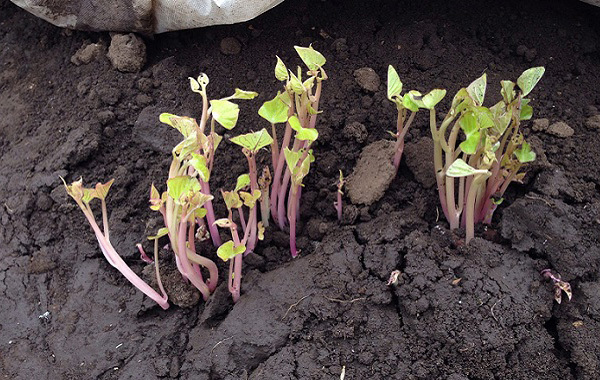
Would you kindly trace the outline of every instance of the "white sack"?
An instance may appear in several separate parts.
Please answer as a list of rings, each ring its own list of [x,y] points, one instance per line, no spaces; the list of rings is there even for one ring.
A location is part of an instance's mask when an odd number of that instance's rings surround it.
[[[282,2],[284,0],[10,0],[15,4],[33,14],[57,26],[75,29],[97,31],[139,32],[147,34],[202,27],[212,25],[237,23],[249,20],[261,14]]]

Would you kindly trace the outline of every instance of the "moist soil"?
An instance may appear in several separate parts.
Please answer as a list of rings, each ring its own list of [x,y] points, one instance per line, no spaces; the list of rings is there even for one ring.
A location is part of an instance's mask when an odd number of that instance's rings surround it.
[[[339,379],[344,368],[346,379],[600,379],[600,249],[600,132],[595,128],[600,100],[600,9],[575,1],[374,1],[366,2],[289,0],[248,23],[144,37],[148,60],[138,74],[115,71],[106,55],[110,34],[62,30],[30,15],[6,0],[0,0],[0,377],[10,379]],[[272,73],[277,54],[291,67],[299,63],[292,46],[311,44],[326,56],[329,79],[324,86],[315,164],[306,180],[298,229],[299,258],[290,259],[286,233],[270,226],[255,253],[245,258],[242,298],[234,306],[223,284],[206,303],[175,280],[170,289],[179,305],[163,311],[129,283],[105,261],[82,214],[66,195],[58,176],[74,181],[82,175],[87,184],[116,178],[108,200],[112,243],[137,273],[148,272],[134,245],[155,232],[160,222],[147,205],[150,183],[164,184],[177,133],[157,121],[160,111],[199,117],[201,99],[189,90],[188,77],[207,72],[211,99],[229,95],[235,87],[260,92],[258,100],[242,102],[239,126],[226,137],[267,126],[255,111],[280,88]],[[447,88],[450,95],[487,71],[489,103],[499,100],[499,80],[514,79],[529,66],[544,65],[547,72],[533,94],[534,117],[567,123],[574,133],[556,135],[525,122],[522,129],[539,156],[521,184],[512,184],[490,227],[477,229],[475,239],[465,247],[462,231],[450,231],[439,210],[432,172],[429,133],[427,115],[418,115],[406,139],[405,156],[397,174],[380,199],[367,206],[344,199],[344,219],[338,224],[334,207],[338,169],[350,175],[364,147],[388,137],[395,124],[395,109],[386,99],[385,82],[388,63],[395,65],[407,89]],[[235,178],[246,170],[244,156],[226,139],[218,154],[211,184],[214,189],[233,187]],[[573,300],[555,303],[552,286],[539,273],[547,267],[558,273],[573,286]],[[363,68],[382,83],[376,88],[362,88],[354,71]],[[175,278],[169,250],[163,250],[165,277]],[[214,248],[204,244],[202,253],[218,262]],[[393,270],[402,272],[396,285],[386,285]],[[270,161],[266,151],[259,156],[259,168]],[[452,96],[448,95],[438,108],[446,111]],[[225,215],[224,205],[216,201],[216,214]],[[85,56],[70,57],[92,43]],[[227,267],[220,261],[221,285]]]

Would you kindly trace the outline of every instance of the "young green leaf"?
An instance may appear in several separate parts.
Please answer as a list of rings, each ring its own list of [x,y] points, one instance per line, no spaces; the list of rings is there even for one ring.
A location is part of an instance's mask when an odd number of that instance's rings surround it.
[[[475,102],[479,106],[483,104],[486,90],[487,81],[487,77],[485,73],[483,75],[471,83],[466,89],[469,95]]]
[[[529,105],[530,99],[522,99],[521,102],[520,121],[526,120],[530,120],[532,118],[533,114],[533,108]]]
[[[519,78],[517,79],[517,83],[522,92],[522,96],[527,96],[533,89],[537,84],[543,75],[545,71],[545,67],[535,67],[527,70],[523,72]]]
[[[273,124],[282,123],[286,122],[288,118],[288,111],[289,107],[283,102],[279,94],[275,98],[264,103],[260,108],[258,112],[259,115],[268,121]]]
[[[244,253],[246,249],[245,245],[234,246],[234,242],[230,240],[224,243],[219,247],[217,251],[217,255],[224,261],[228,261],[228,260],[233,258],[238,255]]]
[[[114,179],[112,179],[105,184],[99,183],[98,182],[95,186],[96,196],[100,199],[105,199],[109,192],[110,188],[114,182]]]
[[[157,231],[156,235],[147,237],[148,240],[156,240],[168,234],[168,228],[164,227],[162,227]]]
[[[198,126],[195,119],[188,117],[183,117],[168,113],[162,113],[159,117],[160,122],[164,123],[178,130],[183,136],[187,138],[190,134],[197,130]]]
[[[502,80],[501,83],[502,88],[501,89],[501,94],[503,98],[505,103],[508,104],[512,102],[514,98],[515,94],[514,90],[515,84],[514,82],[506,80]]]
[[[488,170],[478,170],[474,168],[469,165],[463,160],[459,158],[453,162],[447,170],[446,175],[450,177],[464,177],[475,174],[484,173],[488,173]]]
[[[301,95],[305,90],[302,83],[300,79],[290,71],[289,74],[290,74],[290,78],[289,82],[292,89],[297,95]]]
[[[298,162],[302,156],[302,152],[298,151],[293,151],[286,147],[285,146],[284,153],[287,165],[292,172],[296,169]]]
[[[260,190],[256,189],[255,189],[252,194],[251,194],[247,192],[240,192],[240,196],[246,206],[250,208],[250,209],[255,207],[256,201],[260,199],[261,195],[262,194]]]
[[[234,192],[222,191],[222,195],[225,202],[228,210],[237,209],[237,208],[242,207],[242,202],[237,192]]]
[[[185,175],[171,178],[167,182],[167,189],[168,195],[172,198],[178,203],[183,195],[189,192],[200,192],[200,185],[197,180],[192,177]]]
[[[207,165],[207,161],[205,156],[192,152],[191,154],[192,158],[189,161],[192,166],[198,173],[201,180],[205,182],[208,182],[210,178],[210,173],[209,169]]]
[[[284,63],[283,62],[277,55],[277,62],[275,68],[275,74],[276,78],[280,81],[286,81],[289,79],[288,70]]]
[[[434,89],[424,96],[423,96],[422,100],[424,107],[431,110],[432,109],[445,97],[446,91],[445,89]]]
[[[324,56],[313,48],[311,44],[308,48],[304,47],[294,46],[295,49],[306,66],[312,71],[316,71],[326,63],[326,60]]]
[[[204,218],[207,214],[207,212],[206,208],[200,207],[202,208],[197,208],[194,213],[195,218],[199,218],[200,219]]]
[[[70,196],[76,201],[79,202],[83,198],[84,194],[82,183],[82,179],[80,176],[80,180],[74,181],[71,185],[67,185],[66,182],[63,177],[60,177],[63,183],[67,193]]]
[[[234,192],[236,192],[236,193],[241,190],[250,185],[250,177],[248,173],[246,173],[239,176],[238,175],[236,186]]]
[[[413,112],[417,112],[419,110],[419,106],[413,100],[410,94],[408,93],[407,93],[403,96],[402,101],[402,105],[406,108]]]
[[[250,100],[255,98],[258,94],[257,92],[249,91],[242,90],[238,88],[236,88],[234,94],[224,99],[225,100],[231,99]]]
[[[82,199],[83,203],[88,204],[94,199],[99,198],[99,197],[95,189],[85,188],[83,188],[83,195]]]
[[[289,118],[289,122],[291,127],[296,133],[296,137],[298,140],[307,141],[307,140],[313,142],[318,138],[318,131],[314,128],[306,128],[302,127],[300,122],[297,116],[295,114]]]
[[[387,96],[390,101],[394,101],[395,96],[396,97],[400,98],[400,93],[401,95],[403,85],[396,71],[392,65],[388,65],[388,70],[387,95]]]
[[[200,86],[200,85],[196,79],[189,76],[190,86],[193,92],[200,93],[201,93]]]
[[[237,136],[229,139],[234,143],[243,147],[253,152],[258,152],[262,148],[267,146],[273,143],[273,140],[265,128],[257,132],[253,132]]]
[[[227,129],[230,130],[235,127],[238,119],[239,113],[239,109],[238,105],[234,103],[227,100],[211,100],[210,103],[211,105],[213,118],[220,124]]]
[[[229,228],[233,226],[233,224],[230,219],[226,218],[222,218],[214,221],[213,224],[218,226],[222,228]]]
[[[463,114],[459,120],[459,124],[464,133],[465,133],[466,139],[459,145],[462,151],[467,154],[474,154],[478,147],[481,135],[477,121],[476,115],[471,111]]]
[[[536,154],[531,149],[531,145],[524,141],[519,149],[515,150],[514,153],[520,163],[526,163],[534,161],[536,158]]]

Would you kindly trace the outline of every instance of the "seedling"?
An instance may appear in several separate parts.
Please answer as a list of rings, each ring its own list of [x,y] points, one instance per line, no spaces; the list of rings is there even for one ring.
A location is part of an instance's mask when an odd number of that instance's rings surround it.
[[[465,227],[467,244],[474,236],[474,225],[481,222],[489,224],[495,209],[502,199],[504,193],[511,182],[521,180],[525,174],[520,171],[524,164],[535,160],[536,156],[519,130],[520,122],[531,118],[533,111],[526,96],[530,93],[545,72],[543,66],[526,70],[515,82],[501,81],[501,90],[502,100],[490,108],[483,106],[487,82],[485,74],[473,82],[469,86],[458,91],[453,100],[450,109],[438,129],[435,106],[445,94],[445,90],[435,90],[424,96],[417,93],[409,94],[409,99],[416,107],[430,110],[430,126],[434,144],[434,162],[439,196],[443,211],[453,230],[461,225]],[[462,142],[457,142],[460,131],[465,135]]]
[[[387,98],[395,104],[398,112],[396,129],[395,133],[389,132],[396,138],[395,149],[395,153],[393,157],[393,164],[397,172],[400,164],[405,144],[404,139],[420,107],[425,108],[433,107],[445,96],[446,90],[434,90],[423,97],[416,89],[402,95],[403,84],[393,66],[389,64],[388,69]],[[422,99],[428,103],[415,103],[414,99]]]
[[[545,269],[540,272],[545,278],[549,279],[553,282],[554,288],[554,298],[557,303],[561,305],[562,299],[562,291],[567,295],[569,302],[572,297],[572,292],[571,287],[569,283],[562,280],[560,274],[553,275],[550,269]]]
[[[157,241],[160,237],[168,235],[175,256],[178,269],[202,294],[205,301],[216,287],[218,278],[217,266],[212,260],[197,254],[195,244],[197,238],[204,239],[209,235],[215,246],[221,246],[221,241],[215,222],[215,217],[212,205],[213,197],[210,192],[209,182],[214,163],[215,152],[223,138],[215,132],[216,122],[230,130],[236,126],[240,108],[230,100],[239,99],[253,99],[258,93],[236,89],[234,94],[226,98],[208,101],[206,89],[209,81],[205,74],[201,74],[197,79],[190,78],[191,89],[201,95],[203,102],[202,114],[199,123],[193,118],[164,113],[160,115],[160,120],[176,129],[183,135],[183,139],[172,151],[172,161],[167,182],[167,190],[161,194],[152,184],[150,200],[152,210],[160,211],[166,226],[150,239],[155,240],[155,251],[158,247]],[[207,268],[210,277],[204,281],[200,267]],[[205,130],[210,124],[210,132]]]
[[[214,163],[215,152],[223,138],[215,132],[215,124],[217,123],[229,130],[233,129],[237,123],[239,112],[239,106],[230,100],[254,99],[258,93],[236,89],[234,94],[226,98],[209,101],[206,90],[209,80],[207,74],[201,74],[197,79],[189,78],[192,91],[200,94],[202,98],[202,114],[198,124],[194,118],[177,116],[167,113],[160,114],[160,121],[171,126],[179,131],[185,138],[173,150],[173,161],[169,173],[169,179],[184,174],[196,176],[202,193],[207,195],[211,194],[209,183]],[[221,243],[217,228],[214,224],[215,218],[211,199],[205,203],[207,225],[210,232],[210,236],[215,246],[220,246]],[[210,132],[205,130],[210,124]]]
[[[342,208],[343,204],[342,202],[343,190],[342,190],[345,183],[345,182],[342,171],[340,169],[339,171],[339,178],[337,186],[337,199],[335,203],[334,201],[334,206],[337,212],[338,221],[341,222],[342,218]]]
[[[102,252],[109,264],[118,270],[136,287],[153,300],[165,310],[169,308],[168,298],[162,284],[159,271],[157,255],[155,255],[155,265],[157,281],[161,294],[158,293],[136,274],[130,268],[116,251],[110,242],[107,209],[105,200],[114,179],[104,184],[100,183],[96,184],[95,188],[84,188],[81,179],[68,186],[63,178],[64,185],[69,196],[73,198],[79,207],[83,212],[87,220],[94,232]],[[101,203],[103,231],[101,230],[96,221],[92,210],[90,206],[90,202],[95,199],[99,199]]]
[[[307,79],[303,80],[300,66],[295,74],[288,69],[278,56],[275,68],[275,77],[284,83],[284,91],[271,100],[264,103],[259,110],[259,115],[271,123],[273,136],[272,151],[273,179],[270,197],[270,203],[271,215],[280,228],[284,230],[286,223],[286,215],[290,230],[290,249],[293,257],[297,256],[295,237],[295,226],[301,195],[302,180],[307,175],[314,157],[310,148],[312,144],[318,137],[318,133],[315,128],[317,119],[322,88],[322,81],[328,79],[323,67],[326,62],[325,58],[310,46],[308,48],[295,46],[295,49],[304,63],[308,68]],[[277,144],[276,124],[286,123],[281,148]],[[296,134],[292,143],[292,130]]]

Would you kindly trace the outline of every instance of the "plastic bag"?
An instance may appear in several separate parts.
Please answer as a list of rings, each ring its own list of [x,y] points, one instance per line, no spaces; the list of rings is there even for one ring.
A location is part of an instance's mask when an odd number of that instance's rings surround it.
[[[57,26],[80,30],[97,31],[137,32],[149,34],[202,27],[211,25],[230,24],[249,20],[265,12],[284,0],[10,0],[15,4],[33,14]]]

